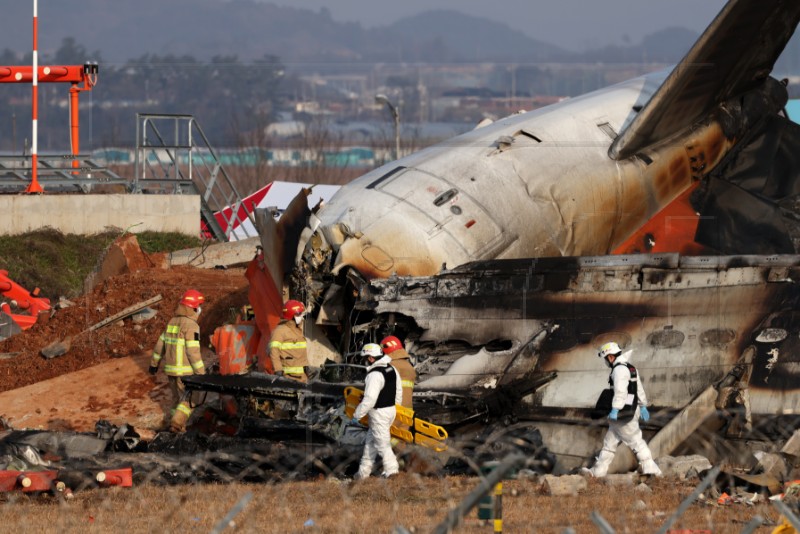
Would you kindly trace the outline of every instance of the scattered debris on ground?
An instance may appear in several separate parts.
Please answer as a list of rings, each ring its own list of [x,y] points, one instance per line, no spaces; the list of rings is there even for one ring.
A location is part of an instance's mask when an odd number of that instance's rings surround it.
[[[39,321],[22,335],[17,335],[0,342],[0,354],[14,354],[13,358],[0,358],[0,392],[17,388],[81,369],[115,358],[138,355],[150,351],[170,318],[183,292],[189,288],[196,288],[205,295],[207,304],[199,321],[202,334],[210,336],[215,328],[230,318],[232,313],[247,302],[247,283],[243,269],[208,270],[189,267],[175,267],[163,270],[158,263],[138,261],[133,253],[134,261],[116,266],[115,270],[127,272],[106,276],[88,294],[72,299],[71,306],[56,309],[49,318]],[[106,326],[102,330],[89,332],[76,337],[83,331],[128,307],[152,298],[160,293],[162,300],[149,306],[158,313],[149,321],[135,322],[128,316]],[[70,352],[51,360],[44,359],[39,351],[53,343],[72,337]]]

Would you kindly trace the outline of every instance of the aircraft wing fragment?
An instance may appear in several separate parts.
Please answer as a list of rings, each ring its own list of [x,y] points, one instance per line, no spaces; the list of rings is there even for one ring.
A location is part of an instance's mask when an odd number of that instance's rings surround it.
[[[691,126],[721,103],[756,88],[768,77],[778,57],[794,32],[800,18],[800,3],[793,0],[730,0],[649,101],[614,141],[609,151],[610,158],[617,160],[624,159]]]

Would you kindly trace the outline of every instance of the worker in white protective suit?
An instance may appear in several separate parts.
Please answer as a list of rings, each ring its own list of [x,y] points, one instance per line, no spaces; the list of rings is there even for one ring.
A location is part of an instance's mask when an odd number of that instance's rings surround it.
[[[622,352],[617,342],[609,342],[601,346],[598,354],[611,369],[609,385],[613,392],[608,418],[609,428],[604,438],[602,448],[593,467],[585,471],[595,477],[603,477],[607,474],[620,441],[626,444],[634,453],[640,464],[641,472],[646,475],[661,476],[661,470],[654,461],[650,450],[642,435],[638,420],[648,421],[650,416],[646,406],[647,398],[636,368],[627,361],[632,351]]]
[[[368,366],[363,397],[355,411],[351,422],[356,423],[367,414],[369,418],[369,427],[356,479],[364,479],[370,477],[376,457],[381,455],[383,466],[382,477],[387,478],[399,473],[399,465],[391,446],[390,428],[396,416],[395,404],[402,404],[402,383],[397,371],[391,364],[391,357],[384,355],[380,345],[370,342],[362,348],[361,354]]]

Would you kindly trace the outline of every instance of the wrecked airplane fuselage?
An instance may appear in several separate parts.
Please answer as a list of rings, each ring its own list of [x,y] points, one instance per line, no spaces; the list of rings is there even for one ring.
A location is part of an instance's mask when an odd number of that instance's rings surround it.
[[[667,417],[648,426],[650,434],[697,397],[708,394],[709,387],[718,386],[720,410],[728,410],[731,390],[746,399],[745,427],[800,410],[797,346],[800,338],[800,316],[796,311],[800,292],[800,255],[683,257],[675,253],[615,256],[547,258],[475,262],[428,277],[350,278],[348,290],[341,293],[352,311],[346,331],[328,330],[329,337],[342,332],[353,349],[390,333],[405,340],[419,377],[413,394],[416,416],[442,426],[457,440],[479,439],[485,432],[511,432],[509,443],[519,443],[533,427],[541,432],[546,450],[558,455],[563,467],[573,467],[576,458],[590,458],[604,428],[591,420],[597,397],[605,385],[608,371],[596,355],[597,347],[611,339],[634,352],[632,359],[646,385],[653,413]],[[329,417],[341,404],[343,383],[299,383],[269,375],[186,378],[187,388],[279,401],[287,398],[297,406],[292,419],[335,442],[336,417]]]
[[[730,260],[713,254],[794,254],[800,252],[800,202],[800,159],[788,155],[800,153],[800,128],[781,115],[787,99],[786,84],[768,75],[800,19],[800,5],[780,1],[730,0],[673,72],[655,73],[527,113],[516,114],[385,165],[342,187],[328,203],[307,219],[286,220],[286,227],[306,226],[297,241],[283,242],[283,250],[296,254],[295,267],[272,273],[278,287],[288,280],[291,293],[313,307],[317,331],[308,337],[331,340],[340,355],[358,350],[366,327],[374,336],[394,332],[390,316],[383,328],[365,326],[362,314],[370,311],[355,296],[366,284],[396,277],[426,277],[473,268],[476,261],[513,260],[536,263],[559,257],[581,265],[596,255],[640,252],[665,253],[700,254],[715,258],[707,261],[723,264]],[[568,290],[547,301],[525,303],[523,311],[514,312],[504,299],[491,295],[484,314],[504,318],[500,332],[518,328],[511,337],[521,343],[527,335],[548,332],[548,339],[585,346],[580,315],[551,331],[570,305]],[[458,346],[444,346],[448,339],[472,345],[485,328],[480,321],[432,320],[449,312],[426,301],[404,313],[419,325],[432,324],[425,335],[439,347],[438,361],[463,357]],[[680,304],[692,309],[710,339],[701,351],[675,362],[677,367],[695,363],[697,353],[713,361],[719,352],[705,347],[729,344],[727,330],[709,334],[719,315],[704,295]],[[667,293],[657,292],[619,304],[619,317],[664,316],[672,304],[657,298]],[[760,296],[726,282],[730,295],[740,292],[745,309],[761,309]],[[501,353],[517,349],[500,342],[485,349],[492,354],[490,375],[503,368]],[[670,345],[679,334],[669,331],[670,321],[663,321],[653,346]],[[485,380],[470,371],[473,356],[458,364],[463,387],[471,375],[478,384]],[[583,300],[611,317],[614,302]],[[615,271],[621,287],[637,283],[634,274]],[[581,283],[613,283],[597,272]],[[754,325],[742,323],[730,328],[737,336]],[[680,218],[692,219],[691,224],[674,231]],[[762,37],[755,42],[741,40],[746,32]],[[453,379],[438,378],[430,384],[450,385]],[[711,362],[703,372],[709,377],[717,363]],[[614,265],[614,258],[590,260]],[[617,330],[624,334],[629,328],[621,322]],[[677,217],[671,210],[677,206],[684,208]],[[524,319],[507,321],[516,312]],[[654,237],[648,225],[660,227]],[[264,249],[277,249],[274,239]]]
[[[284,257],[297,254],[295,264],[270,271],[279,289],[284,284],[313,311],[306,337],[327,340],[334,349],[325,356],[341,358],[390,333],[402,337],[417,360],[418,385],[414,396],[415,408],[436,423],[454,427],[518,416],[568,422],[585,421],[605,381],[606,370],[595,354],[599,344],[612,339],[632,350],[655,408],[676,411],[735,369],[741,369],[754,416],[798,410],[791,349],[797,289],[795,284],[800,237],[800,128],[785,117],[786,83],[768,75],[800,19],[800,4],[778,0],[730,0],[679,64],[669,73],[656,73],[534,111],[513,115],[383,166],[342,187],[330,201],[310,217],[280,220],[299,240],[266,239],[264,250],[283,250]],[[684,217],[691,225],[675,224]]]

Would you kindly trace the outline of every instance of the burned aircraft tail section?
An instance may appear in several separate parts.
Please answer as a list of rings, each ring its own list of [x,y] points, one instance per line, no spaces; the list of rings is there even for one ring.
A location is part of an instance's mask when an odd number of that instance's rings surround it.
[[[793,0],[730,0],[650,100],[630,122],[610,147],[609,154],[615,160],[626,159],[649,147],[666,140],[698,122],[725,102],[759,88],[765,83],[776,61],[794,32],[800,18],[800,3]]]
[[[796,254],[800,249],[800,150],[800,126],[782,116],[770,115],[763,118],[759,127],[734,149],[696,192],[693,202],[696,211],[701,215],[694,240],[722,254],[740,253],[751,254]]]

